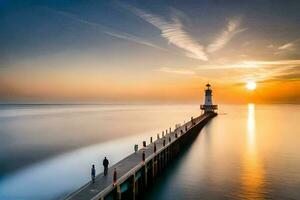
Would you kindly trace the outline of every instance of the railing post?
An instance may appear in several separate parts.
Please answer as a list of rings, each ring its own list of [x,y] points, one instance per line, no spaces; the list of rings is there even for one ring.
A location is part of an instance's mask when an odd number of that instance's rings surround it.
[[[150,143],[154,142],[153,141],[153,138],[151,136],[150,138]]]
[[[145,151],[143,151],[142,156],[142,160],[145,165]]]
[[[135,200],[136,194],[135,196],[136,190],[135,178],[135,174],[133,174],[132,179],[132,200]]]
[[[121,200],[121,191],[119,183],[117,186],[117,200]]]
[[[144,174],[145,172],[144,177],[144,179],[145,183],[144,181],[145,187],[147,187],[148,182],[147,181],[148,171],[147,166],[148,168],[147,163],[145,163],[144,168]]]
[[[116,168],[114,168],[113,177],[113,184],[115,185],[117,182],[117,173]]]

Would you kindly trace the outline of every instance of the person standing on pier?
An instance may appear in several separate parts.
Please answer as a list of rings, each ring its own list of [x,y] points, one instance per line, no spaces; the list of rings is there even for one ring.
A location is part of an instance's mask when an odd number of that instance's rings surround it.
[[[103,161],[104,171],[104,175],[106,176],[107,175],[109,162],[107,158],[105,157]]]
[[[91,173],[92,183],[95,183],[95,177],[96,173],[95,166],[93,163],[91,170]]]

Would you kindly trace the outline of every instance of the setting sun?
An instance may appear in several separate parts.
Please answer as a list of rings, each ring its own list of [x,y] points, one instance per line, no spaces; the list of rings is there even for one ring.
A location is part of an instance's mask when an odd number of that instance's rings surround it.
[[[256,88],[256,83],[253,81],[249,81],[248,83],[247,81],[246,88],[249,90],[255,90]]]

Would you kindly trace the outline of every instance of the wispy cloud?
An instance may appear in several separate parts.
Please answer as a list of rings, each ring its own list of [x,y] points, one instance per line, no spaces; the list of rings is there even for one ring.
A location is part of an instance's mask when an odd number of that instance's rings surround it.
[[[114,29],[107,26],[102,25],[98,23],[92,22],[78,17],[70,13],[63,11],[59,10],[55,10],[47,7],[42,7],[44,8],[63,16],[64,16],[75,21],[94,27],[101,29],[101,31],[105,34],[109,35],[116,38],[122,39],[133,42],[139,44],[154,48],[162,50],[166,50],[165,49],[159,46],[145,40],[134,35],[128,33],[115,30]]]
[[[242,32],[246,30],[246,28],[241,29],[240,27],[241,23],[241,19],[239,18],[230,19],[225,29],[223,30],[222,31],[211,44],[209,44],[207,48],[207,52],[214,52],[221,49],[237,34]]]
[[[259,66],[259,61],[242,61],[242,62],[227,64],[218,63],[214,64],[204,64],[200,65],[197,69],[202,70],[211,70],[228,69],[249,69],[258,68]]]
[[[293,68],[292,68],[280,74],[276,74],[278,75],[271,77],[273,78],[269,80],[271,81],[282,81],[282,80],[286,81],[286,80],[290,81],[299,80],[300,78],[300,67],[298,66]]]
[[[162,18],[153,14],[148,13],[142,10],[132,7],[127,6],[131,11],[149,23],[153,25],[158,28],[161,32],[161,36],[166,39],[169,43],[174,45],[184,50],[186,55],[186,56],[205,61],[209,60],[208,59],[207,55],[204,51],[204,47],[195,40],[193,38],[188,32],[184,30],[183,26],[179,19],[175,16],[174,15],[171,22],[169,22]]]
[[[234,18],[230,19],[228,23],[221,33],[217,35],[216,39],[210,44],[206,47],[193,38],[189,32],[185,30],[182,23],[179,19],[176,14],[177,12],[173,12],[172,20],[166,20],[166,19],[156,15],[132,6],[122,4],[123,7],[129,10],[149,23],[158,28],[161,32],[161,36],[166,39],[169,43],[174,45],[184,50],[186,56],[204,61],[208,61],[208,54],[216,51],[221,49],[237,34],[247,30],[247,28],[241,28],[241,18]]]
[[[276,60],[272,61],[243,61],[243,63],[257,65],[300,65],[300,60]]]
[[[203,64],[196,68],[199,70],[209,70],[228,69],[246,69],[265,68],[279,67],[284,68],[281,66],[295,66],[300,65],[300,60],[277,60],[271,61],[253,60],[245,60],[247,61],[242,61],[237,63],[227,64],[219,64],[221,63],[213,64]]]
[[[108,31],[103,31],[104,33],[117,38],[123,39],[137,43],[143,45],[151,47],[162,50],[166,51],[164,50],[167,50],[154,44],[147,41],[145,41],[145,40],[130,34],[126,33],[120,33]]]
[[[190,70],[174,69],[172,69],[167,67],[163,67],[157,70],[158,71],[168,73],[178,74],[183,75],[194,75],[195,73],[194,71]]]
[[[278,50],[288,50],[293,48],[294,46],[295,45],[291,42],[289,43],[287,43],[279,47],[278,46]]]

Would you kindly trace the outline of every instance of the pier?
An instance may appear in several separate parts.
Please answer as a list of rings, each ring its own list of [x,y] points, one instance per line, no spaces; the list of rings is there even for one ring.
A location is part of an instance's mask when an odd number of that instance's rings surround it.
[[[117,163],[109,168],[107,176],[102,173],[96,176],[94,183],[91,181],[66,197],[65,200],[108,200],[141,199],[145,195],[145,191],[154,184],[158,176],[162,174],[167,165],[178,156],[183,149],[194,141],[194,140],[201,130],[211,119],[218,114],[214,111],[217,109],[217,105],[212,105],[212,91],[208,83],[205,92],[205,103],[199,107],[205,112],[196,118],[191,118],[191,120],[181,125],[176,125],[173,131],[170,129],[158,134],[155,142],[152,137],[149,140],[148,146],[146,141],[143,142],[143,147]]]
[[[158,175],[162,173],[167,164],[179,154],[182,148],[194,140],[194,139],[209,120],[217,115],[215,112],[208,112],[178,127],[174,130],[166,134],[162,135],[157,140],[150,143],[144,147],[125,158],[109,168],[107,177],[102,173],[96,177],[95,183],[90,182],[65,198],[67,200],[85,200],[118,199],[138,199],[146,189],[154,183]],[[114,178],[114,170],[116,170],[115,179]]]

